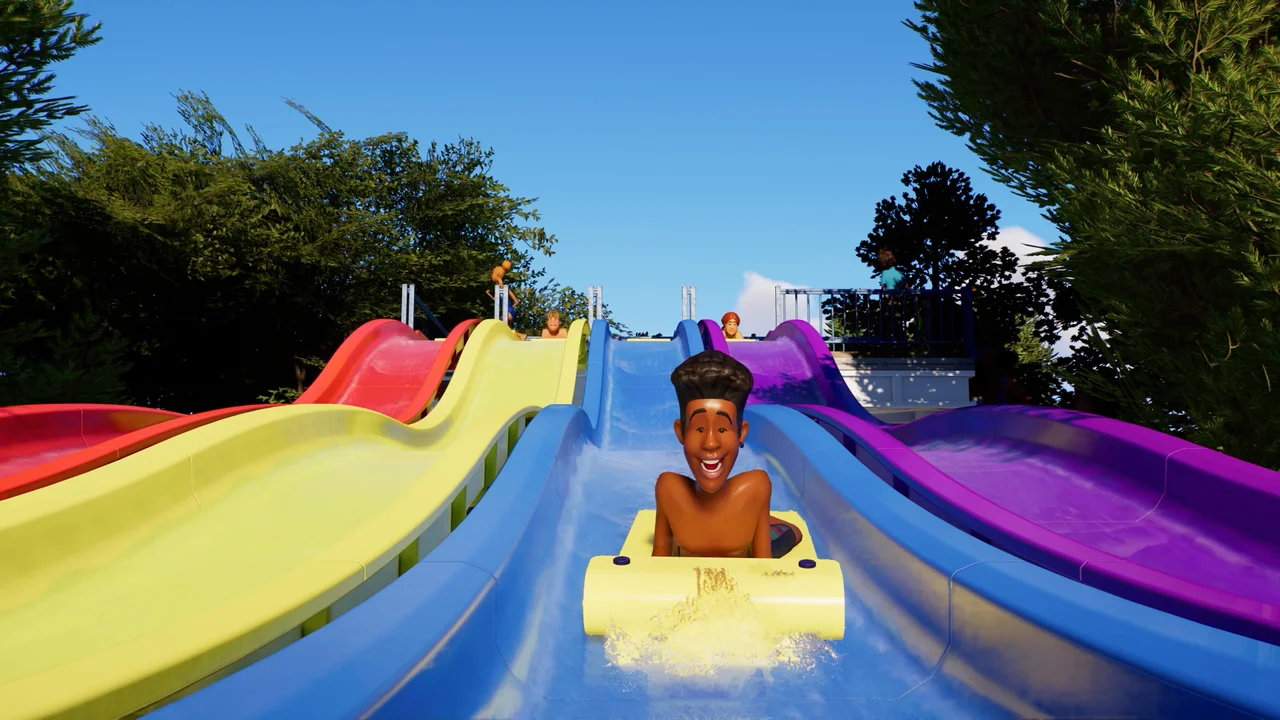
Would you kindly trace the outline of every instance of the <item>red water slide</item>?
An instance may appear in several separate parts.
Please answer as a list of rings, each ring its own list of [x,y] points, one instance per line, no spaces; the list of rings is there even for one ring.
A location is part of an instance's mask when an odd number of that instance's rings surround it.
[[[0,500],[28,492],[97,468],[179,434],[226,417],[271,406],[251,404],[188,415],[150,408],[89,404],[62,404],[0,407]],[[455,365],[467,338],[480,321],[471,319],[456,326],[443,341],[431,341],[397,320],[381,319],[365,323],[344,341],[314,383],[295,402],[313,404],[343,404],[373,409],[408,424],[422,418],[443,390],[446,375]]]

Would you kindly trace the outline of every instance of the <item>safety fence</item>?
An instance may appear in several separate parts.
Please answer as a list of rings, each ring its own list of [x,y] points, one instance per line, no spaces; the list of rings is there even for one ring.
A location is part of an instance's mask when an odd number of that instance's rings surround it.
[[[887,357],[927,356],[940,357],[975,357],[972,290],[968,288],[940,290],[831,289],[785,288],[775,285],[775,324],[795,319],[807,321],[825,338],[832,350],[852,352],[859,355]]]

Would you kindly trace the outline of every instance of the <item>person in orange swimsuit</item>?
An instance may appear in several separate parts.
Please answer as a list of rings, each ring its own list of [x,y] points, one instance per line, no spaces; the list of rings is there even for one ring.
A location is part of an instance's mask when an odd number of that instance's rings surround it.
[[[739,331],[740,319],[737,313],[731,311],[723,315],[721,319],[721,323],[725,339],[743,339]]]
[[[491,272],[491,282],[496,285],[501,286],[505,286],[504,280],[505,274],[511,267],[511,262],[508,260],[504,260],[497,266],[495,266]],[[507,324],[514,327],[515,317],[515,306],[519,303],[518,299],[512,289],[507,286]],[[486,294],[491,300],[495,298],[491,290],[486,290]],[[517,331],[517,334],[522,340],[528,338],[525,334]]]
[[[748,368],[723,352],[708,350],[688,358],[671,374],[682,416],[673,423],[676,436],[682,445],[690,476],[664,471],[655,484],[656,515],[652,556],[781,558],[802,540],[800,528],[770,515],[771,479],[765,470],[754,469],[729,477],[750,427],[741,415],[754,382]]]

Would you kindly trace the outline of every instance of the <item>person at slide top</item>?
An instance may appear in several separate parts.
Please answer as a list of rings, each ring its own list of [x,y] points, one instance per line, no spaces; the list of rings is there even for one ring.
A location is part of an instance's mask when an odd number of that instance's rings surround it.
[[[541,333],[541,338],[547,339],[562,338],[567,338],[568,334],[567,329],[563,327],[559,311],[552,310],[547,313],[546,318],[546,325]]]
[[[493,284],[500,286],[505,286],[504,281],[505,274],[511,267],[511,262],[508,260],[504,260],[498,265],[493,268],[490,279]],[[507,300],[506,306],[507,314],[507,322],[508,326],[513,326],[515,321],[515,306],[519,302],[514,292],[508,287],[506,292]],[[486,295],[492,300],[494,297],[491,290],[486,290]],[[523,341],[527,336],[525,334],[517,332]]]
[[[743,447],[750,425],[741,417],[754,380],[749,369],[722,351],[708,350],[687,358],[671,375],[681,414],[674,424],[675,434],[681,445],[692,476],[671,472],[660,473],[655,486],[656,513],[652,556],[781,558],[803,539],[797,527],[770,515],[771,479],[765,470],[755,469],[730,477],[739,449]]]
[[[742,339],[741,333],[739,332],[740,318],[737,313],[732,311],[724,314],[721,319],[721,325],[725,339]]]
[[[896,266],[896,257],[892,250],[885,248],[880,248],[877,253],[877,259],[881,267],[880,282],[880,288],[887,290],[894,290],[905,285],[903,273]]]

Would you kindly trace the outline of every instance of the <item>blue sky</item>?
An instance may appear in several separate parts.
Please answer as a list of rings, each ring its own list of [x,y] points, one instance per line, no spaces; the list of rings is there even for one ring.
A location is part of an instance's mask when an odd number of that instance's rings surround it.
[[[57,67],[56,92],[73,95],[134,138],[148,121],[179,126],[172,93],[204,89],[234,127],[252,124],[269,145],[282,148],[314,135],[314,127],[280,100],[287,96],[305,105],[330,125],[356,138],[400,130],[424,142],[472,136],[496,151],[494,174],[518,195],[536,198],[543,225],[559,238],[556,254],[543,262],[558,281],[582,289],[599,283],[615,315],[634,329],[669,334],[680,317],[680,286],[695,284],[702,318],[738,309],[746,331],[771,329],[774,282],[816,287],[869,287],[871,275],[852,250],[872,227],[875,202],[903,189],[898,180],[905,170],[937,160],[966,171],[1003,213],[1003,244],[1056,237],[1037,209],[988,177],[963,141],[936,128],[910,81],[924,74],[908,63],[928,61],[927,46],[900,23],[915,13],[909,0],[761,1],[400,2],[79,0],[74,8],[103,23],[102,42]]]

